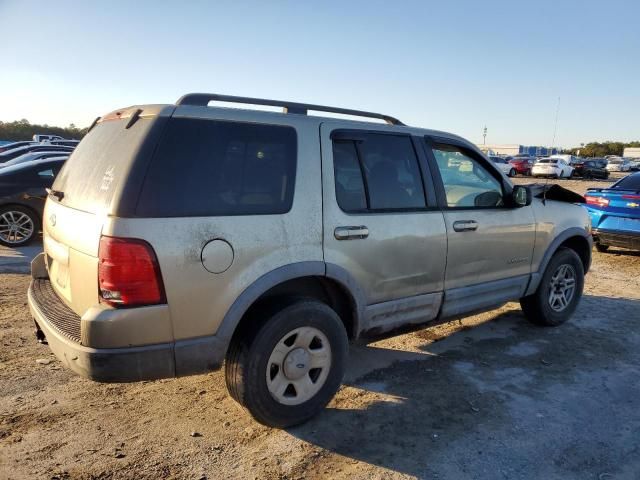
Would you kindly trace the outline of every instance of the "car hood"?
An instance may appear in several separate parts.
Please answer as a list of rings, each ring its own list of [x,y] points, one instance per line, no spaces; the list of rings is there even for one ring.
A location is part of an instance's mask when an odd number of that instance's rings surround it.
[[[555,184],[544,184],[536,183],[525,185],[530,188],[534,197],[539,198],[560,201],[571,203],[587,203],[584,197],[570,190]]]

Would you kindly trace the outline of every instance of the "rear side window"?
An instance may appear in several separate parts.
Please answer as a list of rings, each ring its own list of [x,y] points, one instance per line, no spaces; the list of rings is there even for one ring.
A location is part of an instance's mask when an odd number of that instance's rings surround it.
[[[333,146],[336,189],[336,197],[341,210],[348,212],[396,210],[412,210],[426,207],[425,195],[417,159],[410,137],[378,134],[358,134],[358,140],[341,139],[334,141]]]
[[[158,217],[207,216],[278,214],[287,213],[292,206],[296,167],[297,145],[296,132],[292,127],[197,119],[171,118],[168,123],[148,171],[135,213],[140,216]]]

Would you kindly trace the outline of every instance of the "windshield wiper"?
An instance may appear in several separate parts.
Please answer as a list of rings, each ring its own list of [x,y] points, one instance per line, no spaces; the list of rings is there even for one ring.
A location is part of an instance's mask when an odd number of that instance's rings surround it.
[[[64,192],[48,188],[46,188],[47,194],[56,198],[57,198],[58,202],[62,200],[64,196]]]

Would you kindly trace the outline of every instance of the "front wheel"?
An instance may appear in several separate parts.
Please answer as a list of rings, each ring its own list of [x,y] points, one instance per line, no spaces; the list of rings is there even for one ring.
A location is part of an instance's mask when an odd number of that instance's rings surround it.
[[[301,300],[285,305],[262,309],[268,312],[265,318],[253,318],[250,326],[237,333],[232,340],[226,360],[225,374],[227,387],[231,396],[250,412],[257,421],[269,427],[285,428],[305,422],[321,411],[337,392],[343,378],[348,349],[348,338],[343,324],[337,313],[324,303],[313,300]]]
[[[582,295],[584,284],[584,269],[581,259],[574,250],[567,248],[560,248],[552,257],[539,284],[537,289],[533,294],[520,299],[520,303],[526,318],[533,323],[545,326],[557,326],[569,319],[575,310]]]

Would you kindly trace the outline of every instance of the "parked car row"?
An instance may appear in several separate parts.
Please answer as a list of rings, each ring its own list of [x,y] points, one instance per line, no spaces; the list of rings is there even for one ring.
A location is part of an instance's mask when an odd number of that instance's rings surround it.
[[[46,196],[46,189],[51,187],[57,174],[77,144],[77,140],[66,140],[56,136],[36,135],[33,142],[16,142],[2,146],[0,156],[0,244],[13,247],[26,245],[36,237],[40,229]]]
[[[547,157],[537,158],[527,154],[520,154],[513,156],[507,156],[489,155],[490,160],[504,173],[511,177],[518,175],[541,177],[566,178],[607,179],[611,172],[626,172],[640,170],[640,159],[631,159],[613,156],[605,158],[591,158],[587,159],[565,154],[560,154]]]

